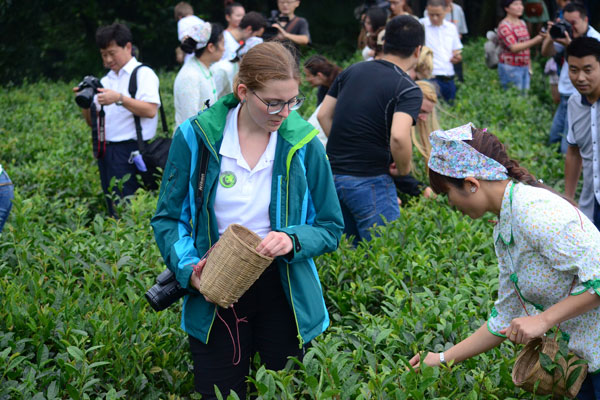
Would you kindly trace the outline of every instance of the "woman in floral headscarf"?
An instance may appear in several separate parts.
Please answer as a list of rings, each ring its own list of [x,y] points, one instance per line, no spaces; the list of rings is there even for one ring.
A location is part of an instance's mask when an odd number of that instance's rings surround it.
[[[434,367],[450,361],[457,363],[496,347],[506,339],[523,344],[544,334],[559,323],[561,331],[569,337],[568,349],[589,362],[589,373],[577,398],[584,399],[600,399],[600,374],[593,374],[600,371],[600,233],[589,219],[572,204],[553,190],[541,183],[524,168],[508,157],[504,145],[493,135],[469,124],[449,131],[435,131],[430,136],[432,146],[429,168],[430,185],[436,193],[446,193],[451,205],[472,218],[481,218],[487,211],[495,214],[500,218],[494,229],[494,241],[499,270],[498,298],[487,322],[468,338],[440,353],[416,354],[409,363],[416,368],[421,362]]]
[[[224,51],[223,27],[218,24],[213,24],[201,21],[186,30],[180,47],[187,54],[194,53],[195,56],[187,60],[175,78],[174,87],[175,122],[176,128],[187,119],[194,116],[208,105],[213,105],[218,100],[216,86],[210,68],[213,63],[219,61]]]

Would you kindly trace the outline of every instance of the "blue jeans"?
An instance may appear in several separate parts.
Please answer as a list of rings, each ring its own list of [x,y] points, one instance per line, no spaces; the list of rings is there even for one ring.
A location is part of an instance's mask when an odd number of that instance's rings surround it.
[[[515,66],[499,63],[498,66],[498,71],[500,83],[503,89],[508,89],[509,85],[513,85],[522,92],[524,92],[530,88],[530,83],[529,66]]]
[[[568,128],[568,122],[567,109],[569,96],[565,96],[561,95],[559,105],[554,115],[550,132],[549,143],[551,144],[560,142],[560,153],[566,153],[567,145],[566,139]]]
[[[434,77],[431,81],[436,84],[439,89],[439,95],[447,102],[452,103],[456,96],[456,91],[457,91],[454,79],[442,79]]]
[[[12,183],[5,170],[0,175],[0,234],[2,231],[5,223],[7,219],[12,206],[12,200],[14,196],[14,188]]]
[[[577,399],[582,400],[600,400],[600,372],[595,374],[589,374],[587,375],[577,396]]]
[[[397,200],[396,188],[392,177],[388,175],[383,175],[368,177],[360,177],[345,175],[334,175],[334,181],[342,211],[345,225],[344,232],[348,236],[354,236],[355,246],[361,239],[370,240],[372,235],[369,229],[375,225],[384,225],[384,220],[391,221],[400,218],[400,210]]]

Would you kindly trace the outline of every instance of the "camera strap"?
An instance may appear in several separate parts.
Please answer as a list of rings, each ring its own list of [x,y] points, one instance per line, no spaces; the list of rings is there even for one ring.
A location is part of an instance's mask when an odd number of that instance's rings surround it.
[[[102,105],[99,113],[97,110],[96,106],[93,102],[90,107],[90,116],[92,128],[92,148],[95,158],[98,159],[102,158],[104,156],[106,148],[105,133],[105,113]]]
[[[137,91],[137,72],[139,68],[143,67],[147,67],[151,69],[151,67],[146,64],[141,64],[136,66],[132,72],[130,77],[128,90],[131,98],[135,99]],[[139,150],[143,155],[145,152],[145,144],[143,140],[142,134],[142,130],[140,117],[134,115],[134,119],[136,130],[136,134],[138,145]],[[162,128],[165,135],[168,135],[168,127],[165,113],[163,105],[162,98],[159,90],[159,96],[160,104],[159,108],[161,120]]]
[[[98,141],[97,154],[97,158],[101,158],[104,156],[106,148],[105,129],[105,115],[104,106],[102,105],[99,113],[98,124]]]

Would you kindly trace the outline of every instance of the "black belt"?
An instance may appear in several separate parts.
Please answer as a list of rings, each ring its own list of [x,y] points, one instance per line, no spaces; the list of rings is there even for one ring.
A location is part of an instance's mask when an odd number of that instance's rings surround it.
[[[124,144],[137,143],[137,141],[133,139],[129,139],[131,140],[119,141],[107,141],[106,144],[109,145],[117,145]]]
[[[453,75],[451,76],[434,76],[434,79],[437,79],[443,81],[450,81],[454,80],[455,76]]]

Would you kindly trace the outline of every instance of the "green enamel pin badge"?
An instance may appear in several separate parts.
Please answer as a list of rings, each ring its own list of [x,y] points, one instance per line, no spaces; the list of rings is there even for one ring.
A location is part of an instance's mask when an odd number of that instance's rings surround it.
[[[236,183],[237,179],[233,172],[229,171],[225,171],[220,174],[219,181],[221,185],[225,188],[229,188],[233,187]]]

